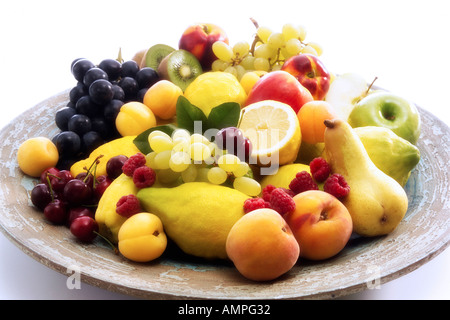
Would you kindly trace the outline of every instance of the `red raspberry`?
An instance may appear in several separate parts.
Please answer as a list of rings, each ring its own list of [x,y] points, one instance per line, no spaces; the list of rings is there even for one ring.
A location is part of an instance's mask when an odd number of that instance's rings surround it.
[[[139,200],[135,195],[131,194],[130,195],[122,196],[119,200],[116,205],[116,211],[118,214],[127,218],[141,211],[141,208]]]
[[[255,198],[251,198],[247,199],[244,203],[244,212],[247,213],[248,213],[254,210],[263,208],[267,208],[267,204],[265,200],[261,198],[257,197]]]
[[[325,181],[324,186],[324,191],[331,194],[336,197],[336,198],[341,199],[348,195],[350,191],[350,187],[343,176],[337,173],[333,174]]]
[[[270,185],[270,184],[263,188],[262,193],[262,198],[266,201],[270,202],[270,200],[271,192],[277,188],[273,185]]]
[[[144,188],[149,187],[153,185],[156,179],[156,175],[155,171],[151,168],[145,165],[135,169],[133,175],[133,181],[136,187],[140,189],[140,188]]]
[[[290,195],[283,189],[285,188],[276,188],[276,189],[272,191],[271,195],[270,204],[272,209],[276,211],[281,215],[282,215],[286,214],[295,210],[296,205],[294,201]]]
[[[310,169],[312,177],[318,182],[324,182],[329,176],[331,172],[331,170],[330,166],[326,160],[320,157],[313,159],[310,163]]]
[[[138,153],[128,158],[130,159],[125,161],[124,165],[122,166],[122,170],[124,174],[130,177],[132,177],[134,172],[137,168],[142,166],[145,165],[146,161],[145,155],[141,153]]]
[[[297,173],[295,178],[291,181],[289,185],[289,189],[293,191],[296,194],[309,190],[317,190],[319,189],[317,184],[313,179],[310,173],[306,171],[302,171]]]

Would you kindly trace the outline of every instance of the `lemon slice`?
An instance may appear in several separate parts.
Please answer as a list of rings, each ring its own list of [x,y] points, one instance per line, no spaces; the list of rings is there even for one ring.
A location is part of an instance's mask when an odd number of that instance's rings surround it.
[[[288,105],[281,102],[270,100],[259,101],[243,108],[239,127],[245,136],[249,138],[252,143],[252,153],[250,161],[254,161],[254,163],[264,167],[277,165],[279,166],[293,162],[296,158],[301,144],[301,132],[299,122],[295,111]]]

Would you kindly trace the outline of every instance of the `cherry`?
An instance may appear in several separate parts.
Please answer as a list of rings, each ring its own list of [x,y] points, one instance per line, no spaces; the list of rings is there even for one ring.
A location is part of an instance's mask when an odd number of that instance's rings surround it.
[[[96,238],[99,228],[98,224],[92,217],[88,216],[80,216],[73,220],[70,225],[70,229],[71,233],[81,241],[86,242],[92,242]]]
[[[64,190],[64,198],[69,204],[74,205],[78,205],[90,203],[93,195],[92,188],[88,184],[81,180],[77,179],[72,179],[65,185]]]
[[[107,174],[110,179],[114,179],[118,177],[119,175],[123,173],[122,168],[124,164],[128,159],[128,157],[124,155],[120,155],[112,157],[108,160],[108,161],[106,165],[106,170]]]
[[[40,183],[33,187],[33,188],[30,195],[31,201],[38,209],[43,210],[52,200],[52,196],[50,190],[50,189],[47,183]]]
[[[62,170],[54,174],[49,174],[49,178],[53,191],[57,193],[63,191],[64,188],[68,181],[72,180],[73,178],[71,173],[67,170]]]
[[[237,148],[241,145],[244,138],[243,134],[241,130],[235,127],[227,127],[218,131],[215,137],[215,142],[217,146],[223,150],[227,149],[230,153],[237,154]]]
[[[70,227],[71,223],[77,218],[83,216],[87,216],[93,218],[95,217],[95,214],[93,210],[87,207],[81,206],[76,206],[78,207],[73,207],[69,209],[67,221],[67,226]]]
[[[80,180],[84,182],[89,186],[93,186],[94,184],[94,177],[90,172],[84,171],[85,172],[81,172],[74,178]]]
[[[94,193],[95,196],[97,200],[99,200],[108,186],[112,183],[113,180],[108,176],[104,175],[100,175],[102,176],[97,177],[97,183],[95,184]]]
[[[57,199],[55,199],[49,203],[44,209],[44,215],[48,221],[58,225],[62,224],[66,221],[67,215],[67,208],[66,203],[61,200]]]
[[[40,180],[43,183],[47,183],[47,176],[50,175],[56,175],[60,170],[54,167],[52,167],[45,170],[41,173]]]

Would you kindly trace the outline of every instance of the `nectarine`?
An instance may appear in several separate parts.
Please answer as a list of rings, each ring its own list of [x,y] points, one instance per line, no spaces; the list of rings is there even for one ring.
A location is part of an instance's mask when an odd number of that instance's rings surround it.
[[[239,272],[245,277],[251,280],[260,281],[266,281],[275,279],[287,272],[294,266],[298,259],[300,251],[299,245],[286,222],[275,210],[269,209],[256,209],[246,214],[235,223],[229,232],[226,243],[226,248],[227,254]]]
[[[300,193],[293,197],[296,207],[294,211],[285,215],[284,218],[290,227],[301,248],[301,257],[313,260],[321,260],[329,258],[339,253],[347,244],[352,232],[352,219],[346,207],[335,197],[323,191],[317,190],[311,190]]]

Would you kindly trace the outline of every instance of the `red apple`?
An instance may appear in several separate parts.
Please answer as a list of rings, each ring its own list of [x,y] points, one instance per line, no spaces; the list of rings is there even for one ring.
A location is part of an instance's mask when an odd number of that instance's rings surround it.
[[[245,105],[249,105],[253,103],[265,100],[273,100],[285,103],[291,106],[293,110],[297,113],[304,104],[314,99],[311,94],[296,78],[286,71],[279,70],[277,71],[273,71],[263,76],[258,80],[250,91]]]
[[[353,229],[352,219],[348,210],[336,197],[326,192],[318,190],[309,190],[296,195],[292,198],[296,204],[296,210],[286,214],[284,218],[291,229],[300,246],[301,251],[300,256],[311,260],[322,260],[334,256],[342,250],[346,245],[352,233]]]
[[[322,100],[327,93],[330,85],[330,74],[327,70],[322,62],[316,56],[309,54],[299,54],[288,59],[283,65],[281,70],[288,72],[294,76],[301,84],[309,90],[315,100]]]
[[[223,29],[216,25],[207,23],[202,23],[189,26],[183,33],[179,41],[179,49],[183,49],[192,53],[199,60],[204,71],[210,70],[212,62],[217,59],[212,50],[213,43],[217,41],[222,41],[228,44],[229,40],[227,35]]]

